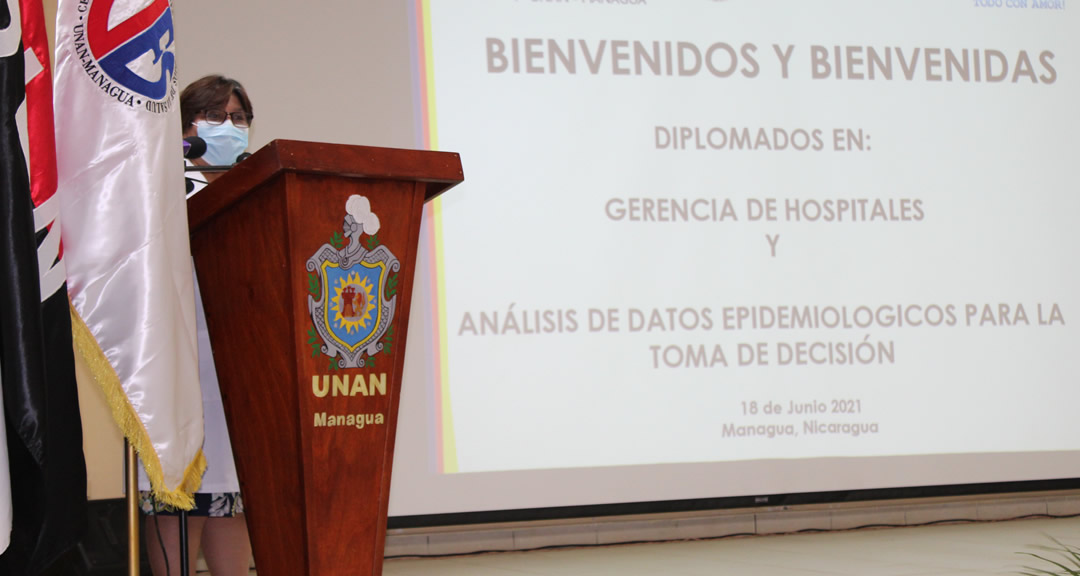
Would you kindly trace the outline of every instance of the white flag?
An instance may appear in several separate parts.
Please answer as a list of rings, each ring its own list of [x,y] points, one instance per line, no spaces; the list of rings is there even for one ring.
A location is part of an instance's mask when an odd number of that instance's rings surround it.
[[[59,0],[53,99],[56,118],[58,177],[69,293],[80,320],[73,328],[76,344],[105,392],[120,428],[139,453],[156,496],[164,503],[189,509],[204,469],[202,409],[197,367],[194,299],[186,211],[180,122],[171,6],[168,0]]]

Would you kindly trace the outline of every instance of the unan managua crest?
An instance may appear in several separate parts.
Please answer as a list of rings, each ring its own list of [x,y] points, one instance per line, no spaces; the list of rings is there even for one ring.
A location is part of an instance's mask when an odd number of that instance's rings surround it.
[[[389,353],[393,339],[392,324],[396,306],[397,273],[401,264],[387,247],[380,245],[377,234],[380,227],[379,219],[371,210],[369,199],[354,194],[346,201],[346,214],[343,227],[344,237],[335,231],[330,243],[324,245],[305,263],[308,274],[308,306],[313,325],[308,332],[313,357],[323,354],[330,357],[330,369],[374,367],[375,355],[381,352]],[[361,237],[365,234],[369,237],[363,243]]]

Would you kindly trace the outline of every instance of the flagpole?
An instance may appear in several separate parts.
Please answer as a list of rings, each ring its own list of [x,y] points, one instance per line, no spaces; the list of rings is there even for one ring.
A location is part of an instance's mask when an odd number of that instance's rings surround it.
[[[184,576],[190,575],[189,568],[188,543],[188,513],[184,510],[179,510],[179,534],[180,554],[179,558],[180,564],[180,574]]]
[[[125,473],[126,495],[128,518],[128,533],[129,537],[128,546],[128,576],[139,576],[140,572],[139,551],[138,493],[137,456],[134,446],[125,438]]]

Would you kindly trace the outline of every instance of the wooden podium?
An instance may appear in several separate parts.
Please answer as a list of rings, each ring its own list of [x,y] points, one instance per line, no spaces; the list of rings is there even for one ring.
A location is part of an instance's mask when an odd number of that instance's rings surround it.
[[[464,180],[458,154],[276,140],[236,166],[188,200],[191,245],[211,339],[256,562],[259,575],[380,575],[382,569],[392,462],[411,293],[424,202]]]

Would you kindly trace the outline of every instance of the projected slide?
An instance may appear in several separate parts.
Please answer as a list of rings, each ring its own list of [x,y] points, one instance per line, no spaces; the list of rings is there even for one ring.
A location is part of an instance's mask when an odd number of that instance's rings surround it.
[[[443,197],[433,213],[441,369],[426,393],[434,395],[439,474],[801,459],[1063,451],[1080,449],[1080,435],[1065,432],[1080,399],[1077,372],[1080,315],[1078,109],[1079,22],[1064,2],[959,0],[940,2],[689,0],[430,0],[426,8],[425,125],[430,146],[462,153],[467,183]]]

